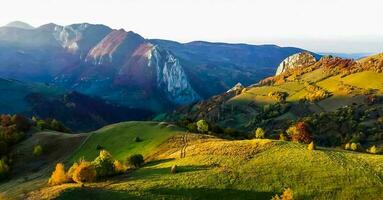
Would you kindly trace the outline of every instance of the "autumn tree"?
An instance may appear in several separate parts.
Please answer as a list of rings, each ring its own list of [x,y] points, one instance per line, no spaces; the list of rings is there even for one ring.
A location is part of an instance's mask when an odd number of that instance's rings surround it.
[[[66,173],[65,174],[65,169],[63,164],[61,163],[57,163],[55,169],[52,174],[48,182],[51,185],[59,185],[68,182],[69,180]]]
[[[96,178],[96,171],[94,167],[91,162],[85,161],[81,161],[78,165],[78,167],[74,170],[72,180],[78,183],[93,182]]]
[[[292,126],[286,131],[292,141],[297,142],[299,142],[308,143],[312,141],[312,138],[308,128],[308,125],[304,122],[299,122]]]
[[[261,128],[257,128],[255,131],[255,138],[259,139],[263,139],[265,136],[265,131]]]

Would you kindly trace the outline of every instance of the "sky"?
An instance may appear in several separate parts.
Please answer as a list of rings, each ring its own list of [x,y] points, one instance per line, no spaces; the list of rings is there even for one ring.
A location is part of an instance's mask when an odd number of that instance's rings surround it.
[[[295,46],[318,52],[365,53],[383,52],[383,1],[379,0],[0,0],[0,25],[4,25],[12,21],[18,20],[26,22],[34,26],[38,26],[51,22],[62,25],[85,22],[99,24],[104,24],[116,29],[122,28],[136,32],[146,38],[153,38],[168,39],[183,42],[199,40],[218,42],[262,44],[276,44],[282,46]]]

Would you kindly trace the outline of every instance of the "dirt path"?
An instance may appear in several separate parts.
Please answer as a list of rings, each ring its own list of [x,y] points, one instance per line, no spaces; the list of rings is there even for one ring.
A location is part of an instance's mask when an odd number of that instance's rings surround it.
[[[183,145],[181,149],[181,153],[180,158],[184,158],[186,155],[186,149],[188,145],[188,132],[182,136],[181,139],[183,141],[181,141]]]

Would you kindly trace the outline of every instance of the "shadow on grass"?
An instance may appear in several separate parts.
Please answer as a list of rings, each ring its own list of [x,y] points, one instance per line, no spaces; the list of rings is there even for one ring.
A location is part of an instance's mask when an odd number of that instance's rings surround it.
[[[157,188],[146,191],[139,192],[137,191],[131,192],[123,190],[109,190],[97,188],[76,188],[68,190],[60,194],[60,196],[55,199],[60,200],[66,200],[79,199],[86,200],[111,199],[115,200],[124,199],[210,199],[252,199],[261,200],[265,199],[269,200],[274,194],[270,192],[265,192],[249,191],[233,189],[219,189],[197,188]]]
[[[164,163],[169,162],[175,160],[175,158],[170,158],[168,159],[164,159],[151,161],[146,164],[145,163],[145,167],[149,167]]]
[[[171,167],[161,168],[153,168],[147,167],[149,168],[142,168],[137,170],[132,173],[131,179],[148,179],[158,177],[165,175],[170,175],[171,173]],[[211,166],[201,165],[202,166],[196,165],[190,165],[186,166],[177,166],[177,174],[189,172],[194,172],[198,171],[207,170],[211,168]]]

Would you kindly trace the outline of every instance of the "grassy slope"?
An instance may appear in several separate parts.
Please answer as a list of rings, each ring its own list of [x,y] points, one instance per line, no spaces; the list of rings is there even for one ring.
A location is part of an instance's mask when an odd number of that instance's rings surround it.
[[[339,76],[335,76],[323,79],[324,75],[322,69],[319,69],[306,74],[301,77],[302,80],[309,80],[313,82],[317,85],[326,90],[332,92],[333,96],[317,103],[327,111],[332,111],[347,104],[352,104],[353,102],[362,103],[364,98],[358,97],[347,96],[338,90],[340,82],[363,89],[377,89],[381,95],[383,92],[383,74],[370,71],[359,72],[342,78]],[[247,91],[231,99],[229,103],[241,106],[247,106],[247,104],[254,102],[258,104],[271,104],[276,102],[273,98],[268,96],[269,93],[277,91],[282,92],[286,92],[289,94],[287,98],[287,102],[297,102],[308,93],[304,86],[304,82],[294,81],[296,82],[287,82],[280,85],[256,87],[251,88]],[[315,108],[313,108],[314,112]]]
[[[275,193],[279,193],[286,187],[292,188],[297,199],[381,199],[383,187],[383,156],[365,154],[333,149],[321,148],[315,151],[310,151],[303,145],[290,142],[267,140],[255,140],[229,141],[206,136],[190,134],[178,134],[157,148],[153,148],[151,152],[155,159],[144,167],[127,175],[116,177],[108,181],[91,184],[84,189],[72,184],[64,186],[47,188],[35,193],[30,197],[39,197],[59,194],[58,199],[151,199],[155,198],[172,199],[270,199]],[[181,150],[184,145],[185,136],[187,140],[186,157],[180,158]],[[179,174],[170,174],[170,167],[175,164],[179,167]],[[63,193],[58,193],[63,187],[67,189]]]
[[[84,141],[88,134],[77,135],[54,132],[40,132],[25,140],[16,146],[11,152],[14,156],[13,165],[12,169],[13,173],[11,180],[0,183],[0,199],[2,199],[2,195],[6,196],[12,199],[24,199],[26,194],[30,191],[41,187],[46,184],[48,176],[54,167],[55,163],[63,161]],[[41,145],[43,148],[43,154],[39,157],[33,156],[33,149],[35,145]]]
[[[97,145],[100,145],[107,150],[117,159],[122,161],[126,159],[127,156],[138,153],[142,154],[146,156],[154,150],[159,145],[165,141],[170,137],[182,131],[181,129],[165,123],[149,122],[125,122],[107,126],[91,134],[86,143],[77,151],[74,154],[70,159],[71,162],[76,161],[83,157],[87,160],[92,160],[98,156],[99,150],[96,149]],[[134,138],[138,136],[143,141],[135,143]]]

